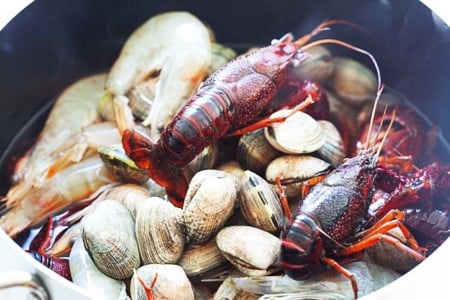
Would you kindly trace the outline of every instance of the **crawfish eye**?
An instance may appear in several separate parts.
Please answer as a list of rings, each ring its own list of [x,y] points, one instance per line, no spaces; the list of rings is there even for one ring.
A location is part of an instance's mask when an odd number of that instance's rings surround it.
[[[290,54],[296,52],[297,49],[296,48],[293,44],[287,44],[285,45],[284,45],[282,50],[287,54]]]

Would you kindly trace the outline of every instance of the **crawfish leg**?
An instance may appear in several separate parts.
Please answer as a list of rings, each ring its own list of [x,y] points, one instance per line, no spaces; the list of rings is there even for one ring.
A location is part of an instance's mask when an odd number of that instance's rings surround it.
[[[292,215],[291,212],[288,202],[288,200],[284,190],[281,184],[281,182],[280,177],[277,177],[276,180],[276,187],[277,187],[280,198],[280,203],[282,207],[284,214],[288,220],[290,220]]]
[[[153,288],[155,284],[158,277],[158,273],[156,273],[152,281],[149,285],[145,283],[143,279],[138,276],[137,277],[138,280],[144,289],[147,299],[148,300],[153,300]]]
[[[289,114],[284,115],[286,116],[281,116],[272,118],[270,117],[264,118],[258,121],[243,128],[237,130],[228,134],[228,136],[236,136],[244,134],[248,132],[251,132],[261,128],[264,128],[269,126],[272,124],[282,122],[295,113],[295,112],[300,111],[304,109],[310,105],[314,103],[314,99],[309,94],[308,97],[302,102],[294,107]]]
[[[352,273],[346,269],[333,259],[325,257],[322,257],[321,260],[328,265],[332,267],[338,272],[351,281],[354,294],[354,298],[357,299],[358,287],[356,279],[353,273]]]

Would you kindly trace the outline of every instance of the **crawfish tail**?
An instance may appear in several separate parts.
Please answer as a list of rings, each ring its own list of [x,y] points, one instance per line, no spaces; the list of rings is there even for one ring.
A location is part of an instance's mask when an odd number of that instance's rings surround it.
[[[168,151],[176,165],[183,167],[207,146],[225,134],[230,127],[233,117],[234,105],[227,93],[223,89],[206,86],[201,90],[199,94],[185,105],[161,135],[160,142],[164,151]]]

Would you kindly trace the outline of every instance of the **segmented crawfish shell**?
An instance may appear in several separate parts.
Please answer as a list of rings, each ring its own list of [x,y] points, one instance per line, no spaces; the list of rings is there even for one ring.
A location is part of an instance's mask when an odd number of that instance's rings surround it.
[[[186,273],[188,277],[192,277],[201,278],[205,275],[212,272],[217,269],[223,269],[227,263],[227,261],[218,248],[214,239],[212,239],[204,245],[188,245],[182,255],[177,264],[181,266]]]
[[[266,171],[266,178],[269,182],[274,184],[279,176],[282,185],[284,186],[286,195],[290,198],[293,198],[301,196],[301,190],[304,181],[326,173],[330,169],[331,165],[322,159],[309,155],[286,155],[275,159],[275,160],[270,163]]]
[[[307,114],[302,112],[295,112],[292,116],[288,117],[284,122],[272,124],[271,126],[265,128],[265,136],[267,140],[273,147],[282,152],[288,154],[298,154],[315,152],[326,143],[325,133],[319,125],[316,120]],[[285,115],[291,112],[289,110],[280,110],[271,115],[271,117],[276,117]]]
[[[195,174],[189,185],[184,204],[183,211],[183,216],[185,227],[186,237],[189,242],[193,244],[201,244],[206,242],[212,238],[223,226],[229,217],[232,215],[237,197],[237,188],[232,177],[223,171],[213,170],[203,170]]]
[[[127,156],[121,144],[114,144],[116,145],[103,146],[98,149],[101,158],[104,163],[107,170],[124,182],[129,182],[139,184],[146,183],[149,179],[147,171],[140,168]]]
[[[176,263],[181,256],[184,249],[185,241],[182,225],[182,210],[173,206],[169,202],[157,197],[152,197],[145,201],[139,202],[136,208],[136,237],[143,264]]]
[[[211,62],[207,72],[208,76],[209,76],[220,69],[221,67],[233,59],[237,56],[236,52],[232,49],[221,44],[213,42],[212,44],[211,42]]]
[[[217,160],[218,154],[218,147],[215,142],[207,147],[205,147],[203,151],[199,154],[187,165],[185,169],[187,177],[190,178],[196,173],[202,170],[211,169],[215,164]]]
[[[277,263],[279,261],[281,245],[280,239],[267,232],[257,228],[249,226],[229,226],[220,230],[216,237],[216,242],[218,247],[227,260],[243,273],[250,276],[266,276],[280,269]]]
[[[239,192],[240,206],[241,213],[249,224],[266,231],[273,233],[277,232],[283,224],[283,213],[278,195],[276,193],[268,182],[258,175],[248,170],[244,174],[242,186]]]
[[[123,205],[116,201],[112,200],[104,200],[89,214],[82,219],[82,236],[84,245],[99,270],[110,277],[121,280],[126,279],[131,277],[135,268],[139,267],[140,263],[139,251],[134,232],[134,221],[129,211]]]
[[[343,139],[334,124],[329,121],[323,120],[319,120],[318,122],[320,126],[321,126],[325,133],[326,139],[326,143],[320,148],[317,151],[318,156],[328,162],[334,166],[341,164],[346,156],[346,151]]]
[[[250,170],[255,172],[263,176],[268,164],[275,158],[281,155],[281,152],[274,148],[267,140],[264,134],[264,129],[259,129],[245,134],[240,137],[237,148],[237,158],[242,168]]]
[[[307,80],[316,81],[322,84],[324,83],[329,79],[333,72],[334,68],[333,56],[329,50],[322,46],[315,46],[304,51],[310,56],[308,56],[298,64],[291,68],[291,72],[300,80]]]
[[[156,275],[157,277],[155,283],[152,289],[153,297],[152,299],[185,299],[187,300],[194,299],[194,293],[190,282],[182,268],[180,266],[172,264],[148,264],[137,269],[131,280],[130,289],[131,299],[147,299],[144,289],[137,278],[139,278],[148,285],[152,283]]]
[[[334,72],[332,77],[330,80],[330,84],[333,90],[339,98],[342,101],[349,105],[359,107],[367,102],[368,100],[375,99],[377,88],[377,78],[369,68],[362,64],[352,59],[341,57],[336,57],[334,60]]]

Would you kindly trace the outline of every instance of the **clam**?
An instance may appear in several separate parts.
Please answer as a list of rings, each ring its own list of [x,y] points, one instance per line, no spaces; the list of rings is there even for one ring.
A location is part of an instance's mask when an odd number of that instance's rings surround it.
[[[232,177],[223,171],[215,170],[203,170],[195,174],[189,185],[184,204],[183,211],[183,216],[185,227],[186,237],[189,242],[195,244],[201,244],[206,242],[212,238],[223,226],[229,217],[232,215],[237,197],[237,188]]]
[[[377,78],[369,68],[355,60],[349,58],[339,57],[334,58],[334,72],[332,77],[330,80],[330,85],[340,100],[352,106],[360,107],[368,101],[375,98],[377,89]]]
[[[291,68],[291,72],[300,80],[307,80],[316,81],[323,84],[329,79],[333,72],[334,67],[333,57],[330,51],[326,48],[322,46],[316,46],[310,48],[304,51],[309,55],[305,59],[301,61],[296,65]]]
[[[82,219],[82,236],[84,245],[99,270],[110,277],[121,280],[126,279],[131,277],[134,269],[140,266],[140,259],[138,247],[134,232],[134,221],[130,213],[125,206],[114,200],[104,200],[97,205],[93,211]]]
[[[324,131],[322,129],[315,119],[305,113],[298,111],[287,118],[284,122],[272,124],[271,126],[265,128],[265,136],[267,140],[273,147],[282,152],[288,154],[293,154],[310,153],[315,151],[325,144],[326,140]],[[291,110],[279,110],[271,115],[271,118],[280,117],[291,113]]]
[[[240,189],[241,185],[242,179],[244,172],[240,165],[237,161],[229,161],[227,162],[222,164],[217,167],[218,170],[224,171],[230,175],[231,175],[235,182],[238,191]]]
[[[144,289],[140,281],[144,282],[147,285],[151,285],[153,281],[154,283],[152,290],[153,299],[183,299],[187,300],[194,299],[194,293],[190,282],[182,268],[180,266],[171,264],[148,264],[137,269],[131,280],[130,289],[131,299],[148,299]]]
[[[244,174],[242,182],[242,186],[239,192],[240,206],[241,213],[249,224],[266,231],[273,233],[277,232],[283,226],[283,213],[278,195],[274,191],[269,183],[257,174],[247,170]]]
[[[212,143],[212,144],[208,146],[199,154],[186,166],[185,170],[187,178],[192,178],[193,175],[199,171],[207,169],[211,169],[217,161],[218,153],[218,147],[216,143]]]
[[[146,170],[139,168],[126,154],[121,144],[113,144],[115,145],[103,146],[98,149],[101,158],[104,163],[107,170],[124,182],[130,182],[140,184],[147,182],[149,178]]]
[[[295,198],[301,196],[301,191],[306,181],[315,177],[326,174],[330,170],[331,166],[329,163],[319,158],[309,155],[286,155],[275,159],[275,160],[270,163],[266,171],[266,179],[271,183],[275,183],[277,178],[279,177],[282,185],[284,186],[286,195],[290,198]]]
[[[188,277],[192,277],[201,278],[207,274],[219,269],[223,269],[227,265],[227,261],[218,248],[214,239],[212,239],[204,245],[188,245],[183,253],[183,254],[177,264],[181,266],[187,275]]]
[[[281,155],[281,152],[276,149],[269,143],[265,137],[264,133],[264,129],[259,129],[254,131],[249,132],[241,136],[237,148],[237,158],[241,166],[245,169],[253,171],[261,175],[263,175],[268,164],[275,158]]]
[[[143,264],[176,263],[181,256],[184,248],[185,240],[182,225],[182,210],[173,206],[169,202],[157,197],[151,197],[144,201],[140,201],[136,207],[136,223],[135,227],[136,233],[136,237]]]
[[[227,259],[232,264],[241,272],[250,276],[264,276],[270,274],[279,270],[278,262],[280,255],[281,243],[280,239],[267,232],[257,228],[249,226],[229,226],[220,230],[216,237],[216,242],[218,247],[222,253]]]
[[[343,161],[346,156],[346,151],[343,139],[341,135],[337,129],[332,122],[325,120],[319,120],[318,122],[320,126],[321,126],[325,133],[326,139],[326,143],[320,148],[317,151],[318,156],[328,162],[334,166],[336,166],[343,162]]]

